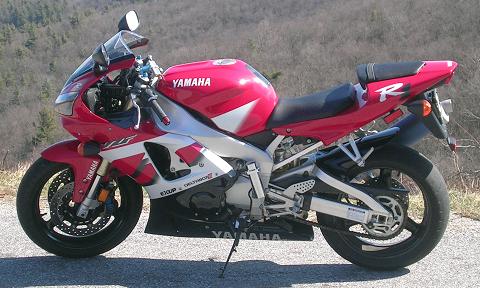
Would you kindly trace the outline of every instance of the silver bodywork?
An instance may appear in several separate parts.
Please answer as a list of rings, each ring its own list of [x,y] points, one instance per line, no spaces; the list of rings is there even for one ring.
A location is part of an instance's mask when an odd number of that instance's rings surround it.
[[[226,191],[226,200],[228,204],[246,210],[250,210],[250,217],[258,220],[285,215],[299,216],[302,210],[304,197],[301,195],[312,189],[313,185],[293,185],[286,189],[269,185],[272,180],[281,180],[299,174],[314,176],[333,187],[350,195],[360,200],[367,205],[370,209],[353,208],[349,205],[326,200],[316,197],[312,197],[309,209],[362,223],[366,223],[381,216],[387,218],[391,215],[383,206],[374,199],[363,192],[325,173],[315,165],[315,151],[323,146],[322,142],[317,142],[308,146],[297,153],[274,164],[275,150],[285,137],[278,135],[264,151],[250,144],[231,137],[207,126],[196,119],[181,107],[162,95],[158,95],[157,101],[172,121],[170,125],[165,126],[155,113],[151,113],[157,126],[167,133],[147,141],[160,144],[169,149],[172,170],[191,169],[191,174],[170,181],[161,177],[152,185],[144,187],[152,199],[164,197],[174,194],[220,176],[230,173],[234,168],[221,157],[241,159],[247,163],[248,170],[240,176],[232,187]],[[102,151],[99,155],[109,162],[139,154],[144,153],[144,163],[153,165],[158,175],[161,175],[150,158],[143,141],[113,149]],[[205,160],[202,165],[188,166],[173,152],[196,142],[200,143],[204,147],[201,151]],[[287,169],[271,180],[272,172],[302,158],[308,158],[302,165]],[[266,197],[277,203],[263,206]],[[249,194],[253,190],[258,197],[252,200]],[[206,181],[191,181],[196,179],[202,179]]]

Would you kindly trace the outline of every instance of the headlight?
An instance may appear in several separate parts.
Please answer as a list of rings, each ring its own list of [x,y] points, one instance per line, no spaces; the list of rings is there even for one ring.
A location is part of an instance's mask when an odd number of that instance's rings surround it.
[[[76,98],[78,94],[78,92],[69,92],[60,95],[56,98],[54,108],[57,113],[64,115],[69,116],[73,114],[73,103]]]

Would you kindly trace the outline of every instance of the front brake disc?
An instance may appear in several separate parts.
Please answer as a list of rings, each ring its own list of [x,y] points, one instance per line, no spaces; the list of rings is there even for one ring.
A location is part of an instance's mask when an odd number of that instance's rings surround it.
[[[73,193],[74,183],[72,182],[64,185],[53,194],[50,203],[50,211],[51,219],[55,225],[60,231],[69,235],[79,237],[92,235],[96,233],[106,226],[111,218],[111,214],[100,210],[100,207],[90,211],[86,219],[81,218],[76,215],[76,206],[71,201]]]

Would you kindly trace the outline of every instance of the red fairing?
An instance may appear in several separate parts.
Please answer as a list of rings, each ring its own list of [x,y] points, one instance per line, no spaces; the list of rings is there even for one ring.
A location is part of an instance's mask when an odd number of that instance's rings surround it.
[[[87,177],[87,172],[90,176],[90,170],[93,161],[100,161],[100,157],[88,157],[80,156],[77,151],[78,143],[92,141],[102,144],[102,151],[108,150],[112,147],[105,147],[103,144],[128,138],[132,139],[127,143],[132,144],[154,138],[164,134],[152,121],[143,121],[137,131],[133,128],[122,128],[115,125],[95,114],[88,108],[81,97],[77,97],[73,106],[73,113],[70,117],[62,115],[61,120],[63,127],[78,140],[62,142],[54,145],[42,152],[42,157],[53,162],[67,163],[71,166],[74,172],[75,178],[73,201],[77,203],[82,202],[92,182],[94,177]],[[70,84],[65,87],[62,92],[79,91],[79,95],[84,95],[87,89],[98,81],[102,77],[96,76],[92,71],[83,75]],[[109,65],[109,72],[121,69],[130,68],[133,64],[134,58]],[[154,178],[156,174],[155,170],[147,167],[143,174],[148,176],[142,178],[142,184],[148,184],[149,180],[147,177]],[[125,175],[130,175],[133,173],[122,169],[118,169]],[[99,163],[96,164],[94,173],[95,173]],[[111,166],[119,168],[114,165]]]
[[[278,101],[275,91],[269,82],[259,73],[243,61],[231,59],[219,59],[172,66],[165,72],[163,81],[159,81],[157,89],[172,100],[209,118],[219,129],[244,137],[265,130],[268,119]]]
[[[105,119],[93,113],[86,105],[81,97],[76,98],[73,108],[73,114],[70,116],[62,116],[61,120],[64,128],[71,134],[82,142],[93,141],[100,143],[111,141],[136,134],[140,131],[131,128],[125,129],[114,125]],[[98,81],[102,76],[95,76],[93,72],[89,72],[78,79],[68,86],[64,88],[65,93],[70,87],[74,87],[80,83],[82,84],[79,95],[84,95],[87,89]],[[112,71],[129,68],[133,65],[134,58],[109,65],[109,72]]]
[[[174,152],[189,166],[193,166],[197,164],[200,157],[202,154],[201,153],[202,148],[203,150],[203,146],[196,142],[188,146],[181,148]]]
[[[69,164],[73,171],[75,179],[74,186],[74,191],[72,199],[76,204],[82,202],[94,178],[100,162],[101,160],[99,156],[92,156],[88,157],[79,155],[77,151],[77,147],[81,143],[77,140],[68,140],[52,145],[41,153],[42,158],[54,162]]]
[[[347,135],[398,107],[417,95],[426,91],[437,85],[446,84],[450,81],[458,64],[452,61],[425,61],[425,65],[421,69],[416,75],[369,83],[367,86],[367,92],[361,96],[357,96],[358,102],[356,106],[349,109],[336,116],[317,120],[294,123],[273,129],[273,131],[280,135],[299,136],[309,137],[317,139],[328,145]]]
[[[141,185],[146,186],[152,185],[158,177],[158,175],[152,164],[144,162],[143,160],[145,157],[145,153],[140,153],[135,155],[116,160],[111,163],[111,166],[117,169],[126,175],[130,176],[134,179]]]
[[[137,131],[132,127],[126,128],[122,128],[113,124],[107,120],[93,113],[86,105],[81,97],[76,98],[73,108],[73,114],[70,116],[62,116],[61,120],[64,128],[72,135],[82,142],[94,141],[101,144],[112,141],[136,135],[129,144],[137,142],[143,141],[165,134],[152,121],[145,121],[141,123],[140,127]],[[70,85],[65,87],[64,91],[80,83],[83,85],[78,95],[84,95],[87,89],[101,78],[94,75],[92,71],[81,77]],[[109,66],[109,71],[129,68],[133,65],[134,59],[130,59],[113,64]]]

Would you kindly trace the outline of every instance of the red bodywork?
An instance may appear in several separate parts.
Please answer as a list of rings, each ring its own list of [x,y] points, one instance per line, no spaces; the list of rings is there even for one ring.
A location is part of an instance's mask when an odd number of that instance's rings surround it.
[[[201,155],[201,151],[204,147],[198,143],[196,142],[194,143],[177,150],[175,152],[188,166],[192,166],[196,164],[200,158],[202,154]]]
[[[259,73],[242,61],[236,60],[231,64],[216,65],[213,60],[174,66],[165,71],[164,79],[159,82],[157,89],[175,102],[206,117],[211,119],[254,101],[255,105],[243,119],[239,129],[234,133],[238,136],[243,137],[264,131],[268,120],[278,101],[274,89]],[[382,116],[408,101],[413,97],[442,83],[449,83],[458,64],[451,61],[427,61],[417,75],[376,82],[368,84],[366,94],[356,96],[364,100],[338,115],[333,117],[290,124],[272,130],[280,135],[299,136],[315,138],[328,145],[357,129]],[[138,130],[131,128],[121,128],[94,114],[86,105],[81,97],[77,97],[73,106],[73,114],[69,116],[62,116],[62,125],[72,135],[78,139],[55,144],[42,152],[42,157],[50,161],[69,164],[75,173],[75,184],[73,200],[78,203],[84,199],[94,177],[90,177],[98,168],[99,157],[82,157],[77,152],[77,144],[92,141],[103,144],[128,138],[131,144],[154,138],[164,134],[154,123],[148,121],[142,122]],[[148,185],[156,176],[156,172],[152,164],[144,164],[142,160],[144,155],[142,153],[114,161],[110,167],[116,168],[125,175],[131,175],[140,185]],[[96,76],[91,71],[78,78],[63,89],[62,93],[76,91],[81,95],[101,78]],[[184,149],[177,150],[177,154],[187,163],[194,162],[202,146],[194,144]],[[395,84],[399,85],[400,95],[392,96],[388,94],[384,101],[380,101],[381,89]],[[136,60],[133,58],[109,65],[109,72],[130,68]],[[176,88],[174,81],[196,78],[203,85],[180,85]]]
[[[49,147],[41,153],[42,157],[50,161],[69,164],[72,167],[75,177],[74,191],[72,200],[77,203],[82,202],[94,178],[88,176],[95,173],[100,165],[92,165],[93,161],[100,161],[100,157],[88,157],[80,156],[77,151],[78,144],[93,141],[102,144],[109,142],[136,135],[129,143],[130,144],[143,141],[157,137],[164,134],[155,124],[149,121],[142,122],[139,129],[135,130],[133,127],[125,129],[114,125],[105,119],[93,113],[86,105],[81,97],[77,97],[73,106],[73,114],[70,116],[61,116],[61,122],[64,128],[78,140],[73,140],[61,142]],[[92,71],[81,76],[62,90],[62,93],[74,91],[79,91],[79,95],[83,95],[87,90],[101,78],[101,76],[95,76]],[[111,166],[117,169],[127,175],[132,175],[141,163],[144,154],[139,154],[137,158],[131,157],[114,161]],[[139,175],[134,175],[138,183],[146,185],[155,177],[156,173],[152,165],[148,164]],[[134,58],[109,65],[109,72],[117,70],[130,68],[134,62]],[[89,170],[93,167],[93,172]]]
[[[408,101],[415,96],[439,84],[443,81],[446,85],[450,80],[458,64],[452,61],[425,61],[425,65],[421,69],[417,75],[406,77],[393,79],[370,83],[367,86],[367,92],[362,97],[365,102],[364,106],[357,105],[333,117],[303,122],[295,123],[273,129],[273,131],[281,135],[310,137],[321,140],[326,146],[347,135],[353,131],[369,123]],[[398,90],[404,94],[396,96],[387,96],[386,101],[380,102],[380,92],[376,92],[383,88],[398,83],[404,84]],[[408,90],[403,91],[406,87]]]
[[[256,104],[235,134],[242,137],[264,131],[269,117],[278,101],[277,96],[272,86],[254,74],[255,70],[242,61],[238,60],[232,60],[233,64],[221,65],[215,65],[216,60],[209,60],[200,62],[178,65],[171,67],[165,72],[163,80],[159,82],[157,89],[162,93],[174,101],[211,119],[235,109],[253,101],[257,100]],[[192,83],[188,86],[179,87],[174,84],[181,79],[209,79],[209,85],[192,85]]]

